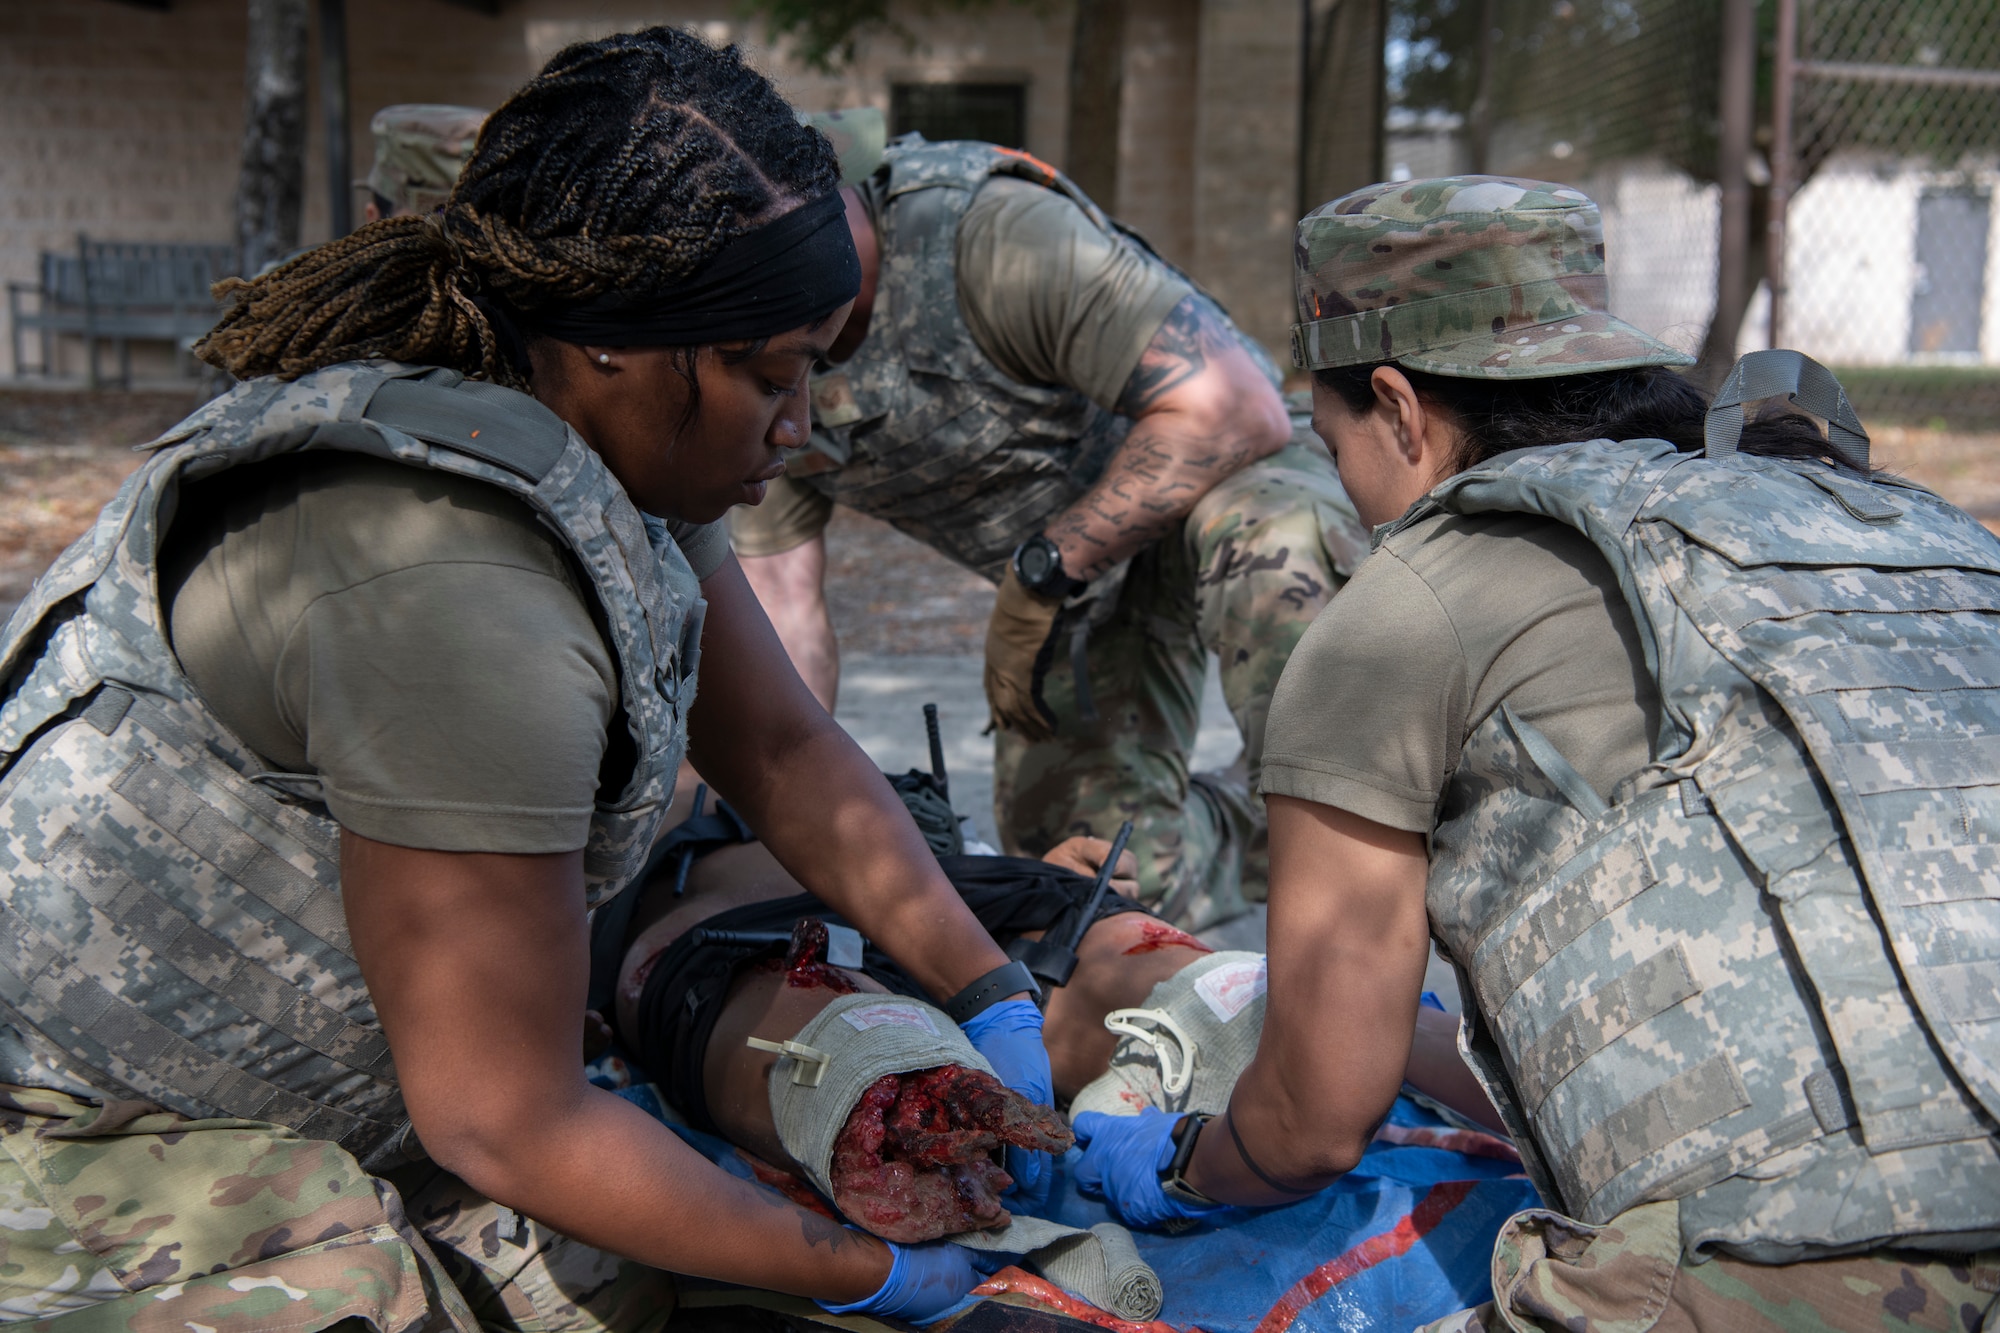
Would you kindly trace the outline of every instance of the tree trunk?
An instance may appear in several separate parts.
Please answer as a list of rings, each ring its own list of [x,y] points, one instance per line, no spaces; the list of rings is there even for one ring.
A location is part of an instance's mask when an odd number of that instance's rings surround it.
[[[1747,278],[1726,291],[1719,281],[1717,304],[1697,364],[1688,374],[1709,389],[1716,387],[1736,361],[1737,338],[1760,280],[1766,271],[1770,192],[1768,185],[1755,185],[1749,189],[1747,235],[1744,247],[1743,268]]]
[[[1721,189],[1715,310],[1695,374],[1706,385],[1717,386],[1734,361],[1738,331],[1761,270],[1762,229],[1751,218],[1753,188],[1748,171],[1755,117],[1756,0],[1725,0],[1722,13],[1722,37],[1719,66],[1719,125],[1716,178]]]
[[[1126,0],[1078,0],[1074,25],[1069,90],[1070,110],[1066,154],[1067,175],[1108,213],[1117,211],[1118,164],[1121,120]]]
[[[249,14],[243,154],[236,205],[236,233],[241,273],[250,277],[299,246],[304,173],[308,32],[308,0],[247,0]]]
[[[318,0],[319,14],[321,99],[326,146],[326,161],[329,190],[329,237],[337,239],[352,230],[352,207],[355,191],[352,175],[346,0]]]
[[[1488,173],[1494,115],[1494,88],[1497,81],[1497,44],[1500,17],[1498,0],[1481,0],[1480,25],[1476,49],[1477,68],[1475,92],[1465,120],[1468,167],[1469,174],[1482,175]]]

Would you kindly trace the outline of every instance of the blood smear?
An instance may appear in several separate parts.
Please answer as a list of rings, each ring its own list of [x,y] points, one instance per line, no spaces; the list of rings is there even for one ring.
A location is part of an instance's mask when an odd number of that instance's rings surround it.
[[[1215,952],[1194,936],[1165,923],[1149,921],[1142,926],[1142,940],[1123,951],[1123,957],[1148,953],[1174,947],[1186,948],[1202,954]]]

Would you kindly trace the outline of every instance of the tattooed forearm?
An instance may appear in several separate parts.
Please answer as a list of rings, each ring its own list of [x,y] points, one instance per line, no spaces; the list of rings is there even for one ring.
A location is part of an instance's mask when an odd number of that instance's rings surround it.
[[[1073,576],[1088,579],[1171,531],[1204,495],[1224,478],[1281,447],[1289,432],[1282,402],[1258,365],[1211,304],[1192,295],[1178,305],[1149,344],[1120,397],[1117,411],[1136,420],[1096,484],[1077,503],[1050,522],[1045,532],[1063,553],[1065,567]]]
[[[1122,390],[1114,409],[1122,415],[1136,417],[1142,415],[1167,393],[1201,373],[1208,365],[1210,347],[1220,338],[1230,337],[1207,304],[1191,293],[1176,305],[1148,344]]]

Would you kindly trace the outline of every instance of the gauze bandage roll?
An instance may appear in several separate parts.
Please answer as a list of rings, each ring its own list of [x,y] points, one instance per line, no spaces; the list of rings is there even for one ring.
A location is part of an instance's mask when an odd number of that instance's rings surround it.
[[[1107,1072],[1081,1090],[1070,1106],[1070,1114],[1093,1111],[1116,1115],[1136,1115],[1146,1108],[1214,1115],[1224,1110],[1238,1078],[1256,1053],[1265,1013],[1266,961],[1262,953],[1227,951],[1205,956],[1155,986],[1140,1008],[1111,1011],[1104,1020],[1107,1028],[1120,1036]]]

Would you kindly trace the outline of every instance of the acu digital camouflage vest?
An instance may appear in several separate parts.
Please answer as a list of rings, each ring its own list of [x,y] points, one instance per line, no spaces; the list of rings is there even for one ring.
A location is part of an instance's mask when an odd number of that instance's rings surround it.
[[[165,436],[96,522],[40,579],[8,625],[1,654],[0,737],[0,1079],[156,1102],[191,1116],[267,1120],[340,1145],[373,1167],[415,1155],[388,1049],[352,951],[339,890],[338,831],[310,775],[273,773],[211,714],[175,661],[157,592],[156,556],[184,484],[239,466],[306,449],[349,451],[480,479],[522,499],[558,535],[593,588],[620,667],[620,699],[637,756],[629,781],[594,813],[584,860],[593,906],[636,873],[656,833],[684,750],[704,607],[694,575],[662,525],[641,515],[596,455],[551,412],[525,395],[445,371],[377,362],[336,366],[290,382],[260,378],[205,406]]]
[[[1766,1263],[1903,1236],[1968,1251],[2000,1241],[2000,542],[1926,490],[1808,462],[1685,454],[1658,440],[1523,450],[1452,478],[1412,515],[1501,511],[1541,514],[1584,532],[1609,562],[1632,609],[1664,705],[1656,762],[1602,801],[1547,740],[1503,707],[1469,735],[1434,830],[1427,902],[1434,930],[1462,971],[1473,1062],[1509,1122],[1545,1197],[1592,1224],[1645,1201],[1680,1197],[1686,1248],[1717,1244]]]
[[[853,358],[811,380],[815,451],[792,463],[790,472],[844,504],[884,520],[968,568],[998,582],[1013,548],[1080,497],[1099,475],[1131,423],[1069,387],[1025,385],[1008,377],[980,350],[959,309],[955,259],[959,225],[978,188],[994,176],[1012,176],[1061,192],[1108,234],[1127,236],[1064,176],[1026,153],[975,142],[930,143],[909,134],[887,147],[880,219],[881,268],[867,337]]]

